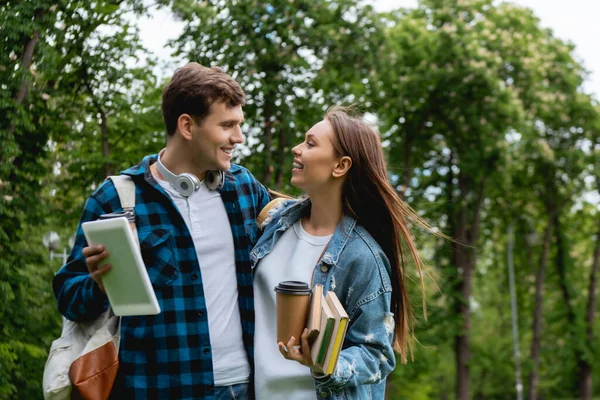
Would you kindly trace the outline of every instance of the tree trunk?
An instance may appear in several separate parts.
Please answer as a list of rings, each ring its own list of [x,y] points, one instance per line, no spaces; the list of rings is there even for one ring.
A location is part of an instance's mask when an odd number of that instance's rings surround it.
[[[271,150],[272,144],[273,129],[272,114],[271,105],[267,102],[264,107],[264,149],[263,149],[265,157],[264,156],[265,163],[262,183],[267,187],[271,186],[271,182],[273,171]]]
[[[21,62],[23,70],[27,70],[31,67],[34,51],[40,37],[39,31],[36,30],[26,44],[21,58],[22,62]],[[21,105],[29,93],[30,80],[25,80],[22,84],[15,97],[15,102],[19,105]],[[39,20],[45,15],[46,11],[45,9],[37,9],[34,13],[34,20]],[[11,121],[8,127],[8,131],[10,134],[14,133],[15,126]]]
[[[470,331],[471,327],[470,312],[470,299],[472,291],[473,272],[476,264],[476,254],[473,249],[478,239],[481,211],[483,204],[486,179],[482,179],[478,184],[477,191],[472,193],[473,183],[460,171],[458,179],[458,184],[461,200],[457,213],[456,224],[453,237],[461,244],[456,246],[453,254],[458,278],[455,289],[457,297],[455,312],[461,322],[459,333],[455,336],[456,380],[456,398],[460,400],[470,400],[470,375],[469,362],[471,357],[470,346]],[[467,201],[470,194],[475,194],[473,203]]]
[[[536,273],[535,284],[535,303],[533,324],[532,328],[533,334],[533,339],[531,345],[531,351],[532,369],[529,375],[528,382],[529,380],[527,400],[537,400],[537,395],[539,379],[539,358],[541,347],[541,337],[543,302],[543,288],[545,276],[545,272],[552,234],[553,224],[554,219],[553,217],[554,211],[549,209],[548,212],[548,220],[544,235],[544,241],[538,269]]]
[[[457,214],[455,232],[454,237],[460,244],[455,247],[453,263],[457,269],[457,280],[455,288],[455,294],[457,297],[455,305],[455,314],[460,320],[460,327],[459,332],[455,337],[456,379],[456,398],[459,400],[466,400],[470,399],[470,374],[469,370],[470,348],[470,340],[469,335],[471,326],[470,317],[470,309],[469,300],[471,291],[472,279],[472,271],[467,248],[465,245],[470,245],[467,236],[468,229],[467,206],[466,200],[469,188],[463,173],[459,173],[458,184],[460,190],[461,200]]]
[[[588,296],[585,319],[587,343],[593,343],[594,339],[594,320],[596,304],[596,298],[597,278],[600,267],[600,223],[599,225],[596,240],[596,244],[593,259],[592,269],[590,273]],[[582,400],[591,400],[593,387],[592,382],[592,364],[587,360],[583,358],[580,367],[580,391]]]
[[[567,307],[567,318],[571,327],[574,327],[576,320],[575,311],[573,305],[573,300],[572,289],[569,283],[568,271],[567,250],[564,241],[563,234],[560,223],[558,209],[554,216],[555,235],[557,251],[557,270],[559,278],[559,284],[563,298]]]

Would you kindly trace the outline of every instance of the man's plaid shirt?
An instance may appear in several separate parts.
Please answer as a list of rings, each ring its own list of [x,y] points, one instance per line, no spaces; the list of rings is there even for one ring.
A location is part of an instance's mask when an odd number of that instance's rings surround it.
[[[122,172],[133,177],[136,189],[136,222],[142,255],[161,308],[161,313],[154,316],[122,317],[119,373],[112,394],[112,398],[140,399],[155,398],[166,399],[195,398],[214,399],[214,384],[207,312],[200,268],[192,238],[182,217],[168,195],[152,176],[149,167],[156,159],[155,155],[145,157],[139,165]],[[249,254],[257,238],[256,216],[269,200],[267,191],[246,169],[233,164],[226,176],[226,181],[220,193],[228,215],[234,240],[239,302],[244,344],[248,354],[250,364],[253,365],[254,312],[252,275]],[[77,231],[76,242],[67,262],[54,277],[53,286],[59,310],[66,318],[76,321],[94,319],[108,308],[108,299],[89,276],[82,250],[87,245],[81,227],[82,222],[96,220],[102,214],[121,210],[119,198],[112,181],[105,181],[88,199]]]

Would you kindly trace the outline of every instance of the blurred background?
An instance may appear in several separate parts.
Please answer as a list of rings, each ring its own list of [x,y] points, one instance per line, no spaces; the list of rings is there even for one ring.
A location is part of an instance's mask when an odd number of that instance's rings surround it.
[[[65,260],[85,199],[108,176],[139,162],[144,155],[158,152],[166,143],[159,102],[162,88],[175,69],[189,61],[221,66],[241,83],[247,94],[245,133],[248,139],[235,157],[269,188],[299,195],[289,184],[292,162],[291,149],[332,104],[357,104],[381,135],[389,161],[389,177],[399,194],[433,225],[465,246],[414,231],[438,287],[428,279],[428,319],[419,308],[418,276],[409,268],[418,320],[414,360],[398,367],[388,381],[388,399],[591,399],[594,393],[600,398],[600,325],[596,319],[600,249],[600,52],[598,48],[600,4],[593,0],[551,1],[432,0],[412,1],[303,0],[6,0],[0,3],[0,399],[41,399],[41,376],[51,342],[60,335],[60,319],[51,290],[51,278]]]

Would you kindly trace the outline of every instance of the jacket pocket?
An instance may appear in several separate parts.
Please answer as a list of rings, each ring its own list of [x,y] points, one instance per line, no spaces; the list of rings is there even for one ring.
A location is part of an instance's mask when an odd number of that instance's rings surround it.
[[[142,257],[151,281],[154,286],[160,286],[169,285],[179,277],[179,273],[173,249],[171,231],[163,229],[156,229],[152,230],[147,230],[139,231],[138,235]]]

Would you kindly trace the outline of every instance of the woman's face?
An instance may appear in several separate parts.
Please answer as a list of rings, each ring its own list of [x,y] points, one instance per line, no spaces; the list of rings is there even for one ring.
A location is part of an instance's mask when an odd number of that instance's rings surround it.
[[[294,161],[291,182],[292,184],[308,193],[324,187],[330,183],[333,178],[332,173],[339,159],[336,155],[333,145],[334,135],[333,128],[328,120],[323,120],[312,127],[306,134],[304,142],[296,146],[292,150]]]

